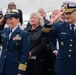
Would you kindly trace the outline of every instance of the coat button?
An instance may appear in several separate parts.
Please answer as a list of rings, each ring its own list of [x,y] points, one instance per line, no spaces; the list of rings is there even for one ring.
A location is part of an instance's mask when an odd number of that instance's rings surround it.
[[[18,45],[17,42],[16,45]]]
[[[74,39],[69,40],[72,42],[73,40]]]
[[[24,63],[27,64],[27,62]]]
[[[73,51],[71,50],[70,48],[69,52]]]
[[[71,57],[71,55],[68,55],[68,57]]]
[[[8,41],[7,44],[9,43]]]
[[[4,56],[5,58],[7,57],[5,56]]]
[[[3,42],[3,39],[2,40]]]
[[[64,44],[64,42],[61,42],[61,46],[65,45]]]
[[[7,49],[6,50],[7,52]]]
[[[70,44],[70,47],[72,47],[72,44]]]
[[[63,39],[62,37],[61,40]]]

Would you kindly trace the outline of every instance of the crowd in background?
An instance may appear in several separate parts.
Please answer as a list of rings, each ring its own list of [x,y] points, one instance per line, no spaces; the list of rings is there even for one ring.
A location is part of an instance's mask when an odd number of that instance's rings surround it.
[[[11,11],[16,9],[17,11],[18,9],[19,16],[20,14],[18,26],[23,30],[27,32],[28,32],[30,40],[30,49],[28,59],[26,71],[25,73],[26,73],[25,75],[55,75],[54,67],[55,65],[56,57],[58,53],[59,47],[58,39],[48,39],[44,37],[41,37],[43,27],[52,24],[66,22],[66,14],[64,12],[64,4],[61,5],[60,9],[56,9],[52,10],[52,14],[49,16],[49,20],[47,19],[46,18],[46,10],[45,12],[44,8],[39,8],[37,12],[32,12],[31,14],[28,22],[27,25],[23,24],[23,13],[21,9],[17,8],[16,4],[14,2],[10,2],[12,3],[9,3],[7,7],[7,11],[5,15],[4,16],[2,10],[0,10],[0,30],[1,32],[4,28],[8,28],[9,26],[8,27],[9,22],[7,21],[8,19],[6,17],[7,13],[11,13],[8,11],[11,10]],[[56,45],[57,49],[56,51],[53,51],[53,48],[52,41],[56,42],[54,44],[55,47]],[[47,28],[46,30],[45,28],[46,32],[48,32]],[[24,75],[25,74],[18,74],[20,75]],[[2,45],[2,43],[0,43],[1,47]],[[57,74],[60,75],[62,74]]]

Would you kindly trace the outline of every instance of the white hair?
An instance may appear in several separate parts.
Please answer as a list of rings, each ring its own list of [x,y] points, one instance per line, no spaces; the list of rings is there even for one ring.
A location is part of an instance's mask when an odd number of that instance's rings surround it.
[[[31,19],[32,16],[37,15],[39,19],[39,24],[40,26],[44,26],[44,22],[43,17],[39,14],[41,13],[35,12],[30,15],[30,19]],[[29,19],[30,24],[31,22],[30,21]]]

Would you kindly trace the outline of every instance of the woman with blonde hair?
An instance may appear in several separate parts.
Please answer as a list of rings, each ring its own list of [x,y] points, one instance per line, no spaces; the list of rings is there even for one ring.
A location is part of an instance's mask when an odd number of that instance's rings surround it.
[[[46,39],[41,37],[41,34],[44,23],[42,16],[38,13],[32,13],[30,17],[30,20],[29,21],[31,25],[26,28],[25,30],[27,30],[29,34],[30,38],[30,46],[29,59],[27,67],[27,72],[26,70],[27,75],[43,75],[45,65],[46,55],[47,55],[46,51],[45,46],[47,42],[47,40]]]

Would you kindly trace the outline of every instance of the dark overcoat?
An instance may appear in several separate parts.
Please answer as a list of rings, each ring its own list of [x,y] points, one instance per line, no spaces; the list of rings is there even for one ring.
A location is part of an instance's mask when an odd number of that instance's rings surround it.
[[[28,58],[30,46],[29,48],[30,45],[29,42],[30,44],[29,40],[30,42],[29,37],[26,31],[21,30],[18,26],[17,28],[12,34],[11,38],[9,40],[9,28],[5,28],[4,30],[0,32],[0,41],[2,41],[2,52],[0,60],[0,75],[4,75],[1,73],[4,73],[8,75],[15,75],[20,74],[24,75],[26,69]]]
[[[42,35],[44,37],[45,36],[49,37],[53,39],[53,38],[57,38],[59,43],[59,50],[58,54],[56,58],[55,69],[56,75],[76,75],[76,28],[72,37],[71,35],[70,28],[70,24],[66,22],[63,22],[59,23],[53,24],[55,25],[51,27],[53,28],[50,28],[50,32],[49,33],[48,29],[49,31],[48,26],[46,30],[46,26],[43,30]],[[54,42],[53,41],[49,44],[52,44],[51,47],[53,51],[56,50],[56,46],[54,46]]]

